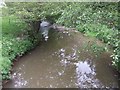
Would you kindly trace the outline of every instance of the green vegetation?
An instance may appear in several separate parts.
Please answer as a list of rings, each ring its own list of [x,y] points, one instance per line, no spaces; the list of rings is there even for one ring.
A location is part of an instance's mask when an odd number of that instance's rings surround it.
[[[63,11],[63,13],[59,19],[58,19],[57,23],[59,23],[68,27],[74,27],[78,30],[86,35],[90,36],[95,37],[101,40],[112,47],[114,50],[113,56],[112,54],[111,56],[113,57],[113,61],[112,61],[114,66],[115,66],[117,70],[120,70],[120,36],[120,32],[118,30],[118,3],[84,3],[86,4],[82,3],[80,4],[78,3],[73,3],[69,5]]]
[[[61,3],[40,3],[42,2],[37,3],[33,2],[29,3],[21,3],[15,2],[17,3],[6,3],[9,8],[3,8],[4,13],[2,14],[3,19],[2,24],[3,27],[2,46],[3,44],[2,51],[3,58],[0,62],[0,68],[2,68],[2,72],[3,78],[8,78],[9,73],[8,71],[10,70],[12,62],[11,62],[16,56],[20,56],[32,48],[36,45],[39,39],[38,40],[38,35],[35,31],[31,30],[31,27],[28,27],[29,24],[32,25],[31,22],[39,21],[41,19],[45,19],[45,18],[53,23],[57,23],[65,26],[75,28],[86,35],[91,37],[95,37],[104,42],[112,47],[114,51],[112,56],[113,58],[113,67],[114,65],[119,72],[120,70],[120,33],[118,30],[118,14],[119,16],[118,9],[118,3],[113,2],[101,3],[103,2],[96,3],[98,2],[84,3],[67,2]],[[9,19],[10,17],[12,20],[11,22]],[[4,65],[2,62],[4,62],[5,61]]]
[[[25,22],[24,24],[23,22],[18,20],[17,17],[13,16],[8,16],[10,17],[2,17],[2,34],[11,34],[16,35],[16,33],[18,33],[22,31],[23,28],[24,30],[25,24],[24,26]],[[18,21],[19,21],[19,22],[18,23]],[[14,32],[13,33],[13,31],[14,31]]]
[[[21,56],[29,50],[33,48],[38,43],[39,39],[39,38],[38,34],[34,33],[34,31],[29,28],[28,27],[26,23],[25,22],[18,19],[14,16],[6,17],[6,16],[2,18],[2,58],[0,62],[0,67],[2,70],[2,78],[5,79],[10,79],[10,74],[11,66],[13,62],[13,60],[17,57]]]

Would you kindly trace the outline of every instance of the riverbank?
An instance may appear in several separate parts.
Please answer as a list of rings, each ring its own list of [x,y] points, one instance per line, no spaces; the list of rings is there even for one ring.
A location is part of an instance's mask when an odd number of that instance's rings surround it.
[[[111,52],[106,52],[104,49],[105,44],[98,40],[94,38],[91,38],[87,36],[85,36],[81,33],[77,31],[68,29],[70,30],[63,30],[59,32],[50,32],[51,34],[47,42],[44,42],[44,41],[33,50],[26,54],[17,61],[13,67],[13,71],[11,76],[11,80],[7,83],[3,85],[5,89],[6,88],[79,88],[111,88],[118,88],[118,79],[116,74],[113,70],[111,64],[112,57],[111,59],[110,56]],[[62,27],[60,30],[63,29]]]
[[[91,2],[93,3],[85,2],[80,2],[78,3],[70,2],[62,3],[64,2],[58,3],[53,3],[55,2],[47,3],[19,3],[15,2],[17,3],[7,3],[6,6],[10,8],[5,8],[3,9],[4,11],[3,15],[15,15],[20,16],[18,17],[22,19],[20,20],[26,19],[27,21],[28,22],[36,20],[38,21],[41,19],[46,19],[52,23],[57,23],[57,24],[71,28],[71,27],[85,34],[86,35],[91,36],[97,38],[102,41],[108,45],[110,45],[114,51],[112,55],[111,54],[112,59],[113,57],[112,64],[119,72],[120,68],[120,59],[119,61],[120,55],[120,37],[119,37],[120,35],[118,23],[118,13],[119,15],[118,9],[119,5],[118,2]],[[20,7],[21,6],[23,7]]]
[[[0,67],[2,71],[1,70],[2,78],[3,80],[8,79],[9,79],[12,77],[10,76],[11,72],[11,67],[12,69],[11,65],[13,65],[14,60],[18,57],[20,57],[27,52],[33,48],[39,43],[40,39],[40,35],[33,30],[28,26],[27,25],[24,21],[21,21],[13,16],[11,17],[3,17],[2,20],[2,60],[0,62]]]
[[[110,55],[112,52],[111,53],[107,55],[108,54],[103,54],[103,52],[106,52],[104,47],[106,47],[106,46],[103,42],[96,39],[92,37],[88,36],[85,35],[81,33],[73,28],[67,28],[63,26],[58,26],[56,25],[57,32],[49,32],[53,34],[54,35],[50,36],[50,40],[49,40],[46,42],[41,42],[41,45],[35,48],[34,47],[27,49],[26,50],[28,51],[26,51],[15,59],[13,60],[12,61],[12,65],[10,72],[11,79],[9,80],[4,80],[3,82],[3,86],[10,84],[11,80],[14,80],[13,76],[14,77],[18,78],[22,76],[19,76],[21,70],[21,69],[19,71],[19,68],[21,68],[23,67],[21,66],[17,69],[14,68],[20,65],[18,63],[26,61],[27,63],[25,64],[28,64],[29,60],[28,63],[27,61],[26,59],[21,61],[21,59],[27,56],[28,55],[28,59],[30,59],[31,60],[29,57],[33,58],[32,59],[33,60],[29,62],[31,63],[34,60],[44,58],[42,53],[47,53],[48,50],[49,51],[51,52],[48,52],[48,54],[53,53],[50,51],[55,50],[51,48],[54,46],[54,49],[56,46],[56,49],[63,44],[64,44],[65,47],[70,45],[71,47],[70,41],[74,47],[77,43],[77,46],[81,48],[86,50],[87,51],[82,50],[84,51],[78,51],[80,50],[76,51],[81,55],[83,60],[86,59],[86,55],[86,54],[84,53],[89,52],[88,56],[87,57],[88,58],[92,57],[96,56],[94,57],[98,57],[100,58],[100,55],[105,55],[106,58],[104,59],[109,59],[111,60],[106,61],[102,60],[102,58],[97,62],[97,61],[96,59],[96,63],[101,63],[101,61],[100,60],[104,61],[108,67],[106,68],[109,69],[111,72],[112,70],[111,63],[112,59],[110,57]],[[43,47],[45,48],[40,48],[40,49],[36,50],[38,49],[35,49],[39,47]],[[67,39],[65,40],[66,44],[62,43],[64,42],[63,39]],[[112,76],[114,73],[116,76],[116,74],[115,70],[113,74],[112,72]],[[22,40],[26,40],[28,37],[24,39],[20,39]],[[24,83],[26,82],[21,81],[21,82],[21,86],[23,82]],[[76,62],[78,61],[73,61],[70,63]],[[38,57],[38,56],[40,57],[35,59],[35,57]],[[77,35],[74,36],[75,32]],[[18,79],[15,79],[15,83],[17,80]],[[115,79],[111,76],[113,80]],[[36,52],[33,54],[32,53],[32,52]],[[90,54],[90,52],[94,52],[92,53]],[[33,51],[32,48],[34,48]],[[37,52],[34,51],[38,50],[37,51]],[[42,51],[40,50],[41,49],[42,49]],[[32,56],[33,55],[34,55],[34,57]],[[41,63],[43,62],[42,60]],[[27,66],[28,66],[28,65],[24,65]],[[73,37],[72,35],[73,33]],[[22,43],[21,41],[20,43]],[[71,48],[73,48],[72,46]],[[18,76],[16,76],[17,74]],[[78,33],[80,34],[77,34]],[[68,39],[69,38],[71,39]],[[43,51],[45,52],[42,52]],[[18,60],[20,61],[17,61]]]
[[[119,61],[120,55],[120,39],[119,35],[120,33],[118,30],[119,26],[118,25],[118,13],[119,15],[118,8],[118,3],[99,3],[97,2],[89,3],[62,3],[19,3],[15,2],[17,3],[7,3],[6,5],[7,7],[3,9],[4,11],[3,16],[12,16],[14,17],[10,17],[12,20],[9,19],[9,17],[4,18],[3,22],[2,23],[3,34],[2,41],[2,54],[3,58],[1,59],[0,60],[0,67],[2,70],[3,79],[10,79],[10,72],[12,63],[16,57],[17,55],[18,57],[23,55],[32,48],[36,46],[36,45],[39,41],[39,36],[36,31],[36,30],[31,29],[30,25],[26,26],[26,23],[27,23],[31,24],[29,22],[34,20],[47,19],[53,23],[57,23],[57,24],[71,28],[71,27],[81,32],[86,36],[90,36],[92,38],[96,38],[100,40],[105,43],[106,43],[106,45],[103,49],[97,46],[96,44],[92,46],[94,52],[100,51],[106,49],[104,50],[108,50],[106,46],[110,45],[113,51],[111,55],[112,59],[111,60],[113,66],[119,71],[120,69],[120,59]],[[15,19],[14,15],[16,15],[20,17],[16,19]],[[23,19],[24,19],[28,20],[25,23]]]

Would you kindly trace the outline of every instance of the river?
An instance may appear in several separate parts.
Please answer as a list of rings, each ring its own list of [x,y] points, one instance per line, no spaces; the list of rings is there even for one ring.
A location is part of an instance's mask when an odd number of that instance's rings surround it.
[[[112,59],[110,56],[110,52],[103,52],[100,54],[93,53],[91,49],[85,47],[89,47],[95,43],[100,46],[104,46],[104,45],[101,41],[85,36],[79,32],[73,30],[69,31],[65,30],[67,31],[52,33],[50,37],[47,42],[43,41],[33,50],[28,53],[22,57],[17,61],[14,64],[13,70],[11,78],[12,78],[9,82],[3,85],[4,88],[118,88],[118,78],[117,74],[114,70],[111,65],[111,61]]]

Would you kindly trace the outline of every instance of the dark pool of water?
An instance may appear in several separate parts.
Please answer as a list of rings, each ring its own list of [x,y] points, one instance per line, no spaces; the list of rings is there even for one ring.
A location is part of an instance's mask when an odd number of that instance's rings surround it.
[[[56,34],[51,35],[47,42],[43,42],[37,47],[32,51],[27,54],[14,63],[15,64],[13,68],[12,79],[7,83],[2,86],[5,88],[79,88],[107,88],[118,88],[118,78],[115,72],[112,68],[110,63],[112,59],[111,60],[110,55],[108,52],[104,52],[100,54],[97,56],[91,51],[85,48],[86,45],[90,46],[93,42],[98,44],[102,47],[102,43],[100,41],[83,36],[81,33],[75,31],[71,31],[71,32],[66,31],[62,33],[61,32]]]

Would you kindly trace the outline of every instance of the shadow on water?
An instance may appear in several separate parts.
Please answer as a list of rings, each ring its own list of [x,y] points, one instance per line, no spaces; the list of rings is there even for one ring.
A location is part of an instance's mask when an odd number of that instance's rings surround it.
[[[88,37],[83,36],[82,34],[76,31],[62,31],[64,32],[54,33],[50,34],[50,37],[47,42],[42,42],[39,46],[29,53],[16,62],[14,67],[13,69],[12,78],[9,82],[4,85],[4,88],[78,88],[76,87],[83,88],[117,88],[118,86],[118,79],[111,67],[110,65],[110,61],[112,60],[109,53],[104,52],[98,56],[96,58],[95,54],[88,50],[84,48],[85,44],[89,44],[90,46],[90,43],[95,42],[100,45],[103,45],[100,41],[92,39]]]

